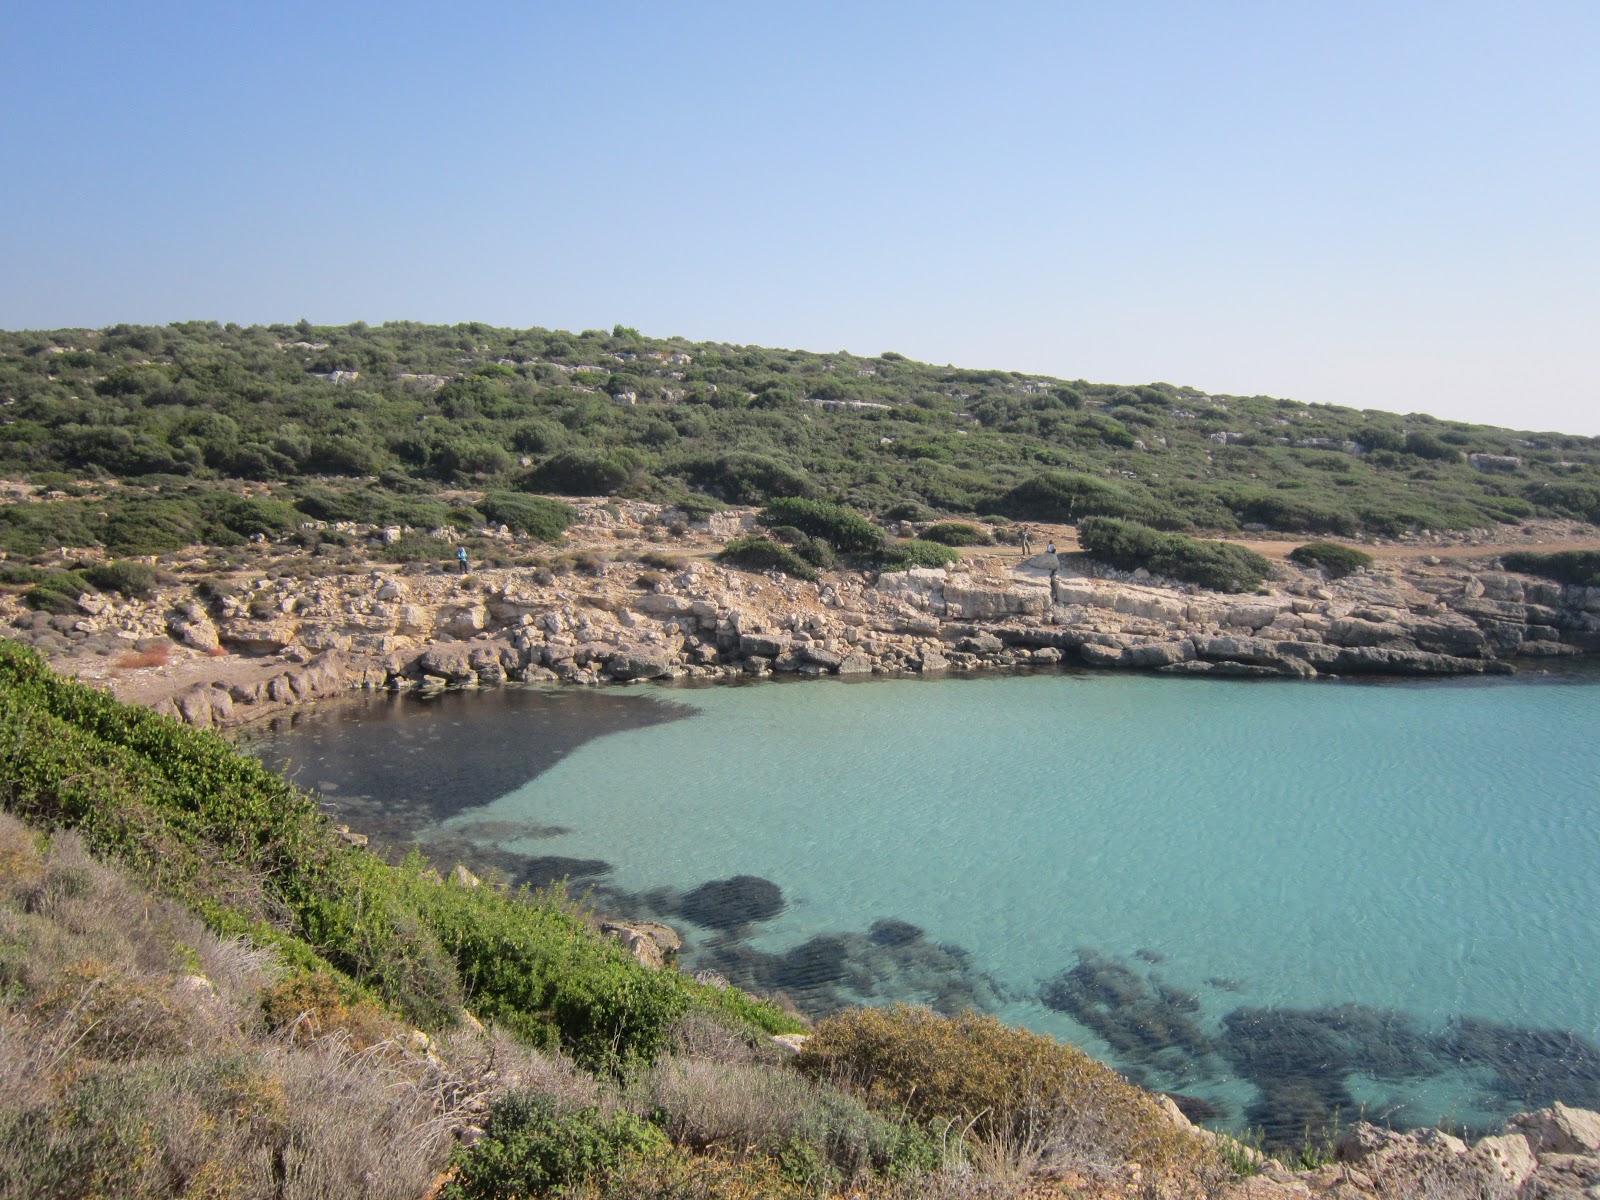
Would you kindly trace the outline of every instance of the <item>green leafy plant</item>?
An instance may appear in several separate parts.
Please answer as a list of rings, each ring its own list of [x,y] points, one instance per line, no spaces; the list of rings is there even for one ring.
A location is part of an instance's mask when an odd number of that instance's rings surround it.
[[[816,571],[794,551],[774,541],[756,536],[749,536],[729,542],[717,555],[718,561],[750,570],[776,569],[801,579],[814,580],[818,577]]]
[[[1127,570],[1140,568],[1222,591],[1235,592],[1252,590],[1272,575],[1271,561],[1246,548],[1226,543],[1201,541],[1178,534],[1163,533],[1132,522],[1095,516],[1079,523],[1079,543],[1088,555]]]
[[[1287,558],[1300,565],[1313,568],[1320,568],[1331,578],[1340,578],[1371,565],[1373,560],[1370,554],[1355,548],[1337,543],[1316,542],[1300,546],[1289,552]]]

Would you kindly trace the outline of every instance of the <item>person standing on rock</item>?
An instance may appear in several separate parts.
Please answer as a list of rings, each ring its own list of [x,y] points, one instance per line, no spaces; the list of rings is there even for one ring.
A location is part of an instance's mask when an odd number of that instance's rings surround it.
[[[458,548],[457,557],[461,575],[468,575],[468,554],[466,548],[463,546]]]

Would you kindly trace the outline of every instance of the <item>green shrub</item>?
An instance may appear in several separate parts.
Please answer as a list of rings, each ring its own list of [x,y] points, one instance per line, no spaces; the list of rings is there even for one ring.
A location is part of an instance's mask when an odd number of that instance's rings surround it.
[[[772,537],[788,546],[813,566],[820,568],[832,568],[836,563],[836,557],[832,545],[824,538],[810,536],[794,526],[777,526],[771,530]]]
[[[97,589],[103,591],[115,591],[130,599],[140,599],[148,597],[156,587],[157,573],[154,567],[146,563],[126,560],[115,560],[93,565],[84,572],[85,578]]]
[[[723,510],[726,505],[710,497],[698,494],[690,494],[674,498],[671,502],[683,512],[686,519],[692,523],[704,523],[712,513]]]
[[[211,519],[229,531],[246,538],[262,535],[273,536],[291,533],[299,527],[303,519],[292,505],[273,499],[239,496],[226,493],[214,494],[215,498],[208,501]]]
[[[886,569],[904,569],[914,567],[937,568],[959,561],[960,555],[953,547],[938,542],[912,539],[890,543],[882,548],[877,557],[881,566]]]
[[[815,581],[818,577],[816,571],[794,551],[776,542],[756,536],[748,536],[727,543],[717,556],[718,560],[747,570],[759,570],[776,569],[797,578]]]
[[[942,522],[925,529],[920,536],[923,540],[935,542],[954,547],[989,544],[992,540],[988,534],[978,526],[964,522]]]
[[[1159,507],[1144,489],[1134,489],[1091,475],[1067,472],[1046,472],[1034,476],[1014,486],[999,499],[999,511],[1019,520],[1071,523],[1092,514],[1146,521],[1157,520]]]
[[[1505,569],[1545,577],[1565,583],[1589,587],[1600,587],[1600,551],[1562,551],[1545,554],[1533,552],[1518,551],[1504,554],[1500,558]]]
[[[516,482],[523,491],[554,493],[577,496],[602,496],[614,493],[633,480],[642,469],[644,460],[637,452],[628,449],[604,450],[578,450],[562,452],[547,460]]]
[[[771,526],[792,526],[811,536],[823,538],[839,550],[848,553],[867,553],[878,549],[884,542],[884,532],[858,513],[839,505],[796,497],[788,497],[772,500],[762,513],[762,521]]]
[[[744,504],[760,503],[778,497],[798,497],[811,495],[817,488],[806,475],[797,469],[767,456],[748,453],[732,453],[691,459],[680,464],[678,468],[689,482],[699,489],[715,494],[729,503]]]
[[[1305,544],[1291,551],[1287,557],[1298,564],[1310,568],[1320,568],[1331,578],[1340,578],[1371,565],[1373,560],[1369,554],[1356,548],[1336,543],[1319,543]]]
[[[89,590],[88,585],[83,576],[75,572],[64,571],[18,563],[0,563],[0,584],[15,586],[38,585],[47,585],[57,580],[56,590],[77,589],[76,594]]]
[[[1086,553],[1121,569],[1132,570],[1142,567],[1150,571],[1220,591],[1236,592],[1254,589],[1272,575],[1271,561],[1249,549],[1227,543],[1201,541],[1178,534],[1163,533],[1135,523],[1109,518],[1097,517],[1085,519],[1079,526],[1079,542]]]
[[[76,612],[76,597],[93,590],[84,575],[71,571],[54,571],[50,569],[9,566],[0,581],[35,584],[23,596],[24,604],[33,609],[59,615]]]
[[[455,1177],[442,1193],[444,1200],[504,1200],[511,1197],[536,1197],[605,1180],[628,1159],[666,1148],[666,1139],[659,1129],[621,1110],[605,1111],[593,1108],[564,1108],[548,1096],[524,1090],[510,1092],[493,1107],[483,1137],[472,1148],[457,1153]]]
[[[380,553],[387,562],[402,563],[429,561],[441,561],[455,558],[455,547],[444,539],[425,534],[410,533],[385,546]]]
[[[562,539],[575,514],[570,506],[549,499],[504,492],[489,492],[477,507],[490,521],[507,525],[512,530],[545,542],[557,542]]]

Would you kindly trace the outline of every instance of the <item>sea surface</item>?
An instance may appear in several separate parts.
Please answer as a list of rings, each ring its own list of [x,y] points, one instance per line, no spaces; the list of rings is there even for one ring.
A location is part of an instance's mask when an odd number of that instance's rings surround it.
[[[969,1006],[1077,1042],[1216,1126],[1260,1127],[1279,1142],[1363,1116],[1405,1126],[1440,1122],[1478,1129],[1553,1098],[1600,1109],[1600,683],[1595,673],[1444,682],[1256,682],[1057,672],[931,680],[814,681],[697,688],[511,689],[430,699],[375,697],[318,708],[273,731],[256,750],[324,793],[342,819],[392,845],[418,841],[447,869],[457,860],[535,885],[564,877],[603,910],[663,917],[687,934],[689,963],[821,1013],[848,1003],[911,1000],[951,1010]]]

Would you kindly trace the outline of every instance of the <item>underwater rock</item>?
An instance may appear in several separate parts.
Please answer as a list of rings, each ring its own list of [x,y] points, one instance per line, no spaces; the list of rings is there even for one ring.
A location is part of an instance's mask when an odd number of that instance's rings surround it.
[[[706,928],[717,930],[733,929],[743,925],[768,920],[782,912],[785,906],[782,890],[777,884],[755,875],[738,875],[727,879],[708,881],[684,894],[678,904],[678,911],[687,919]]]

